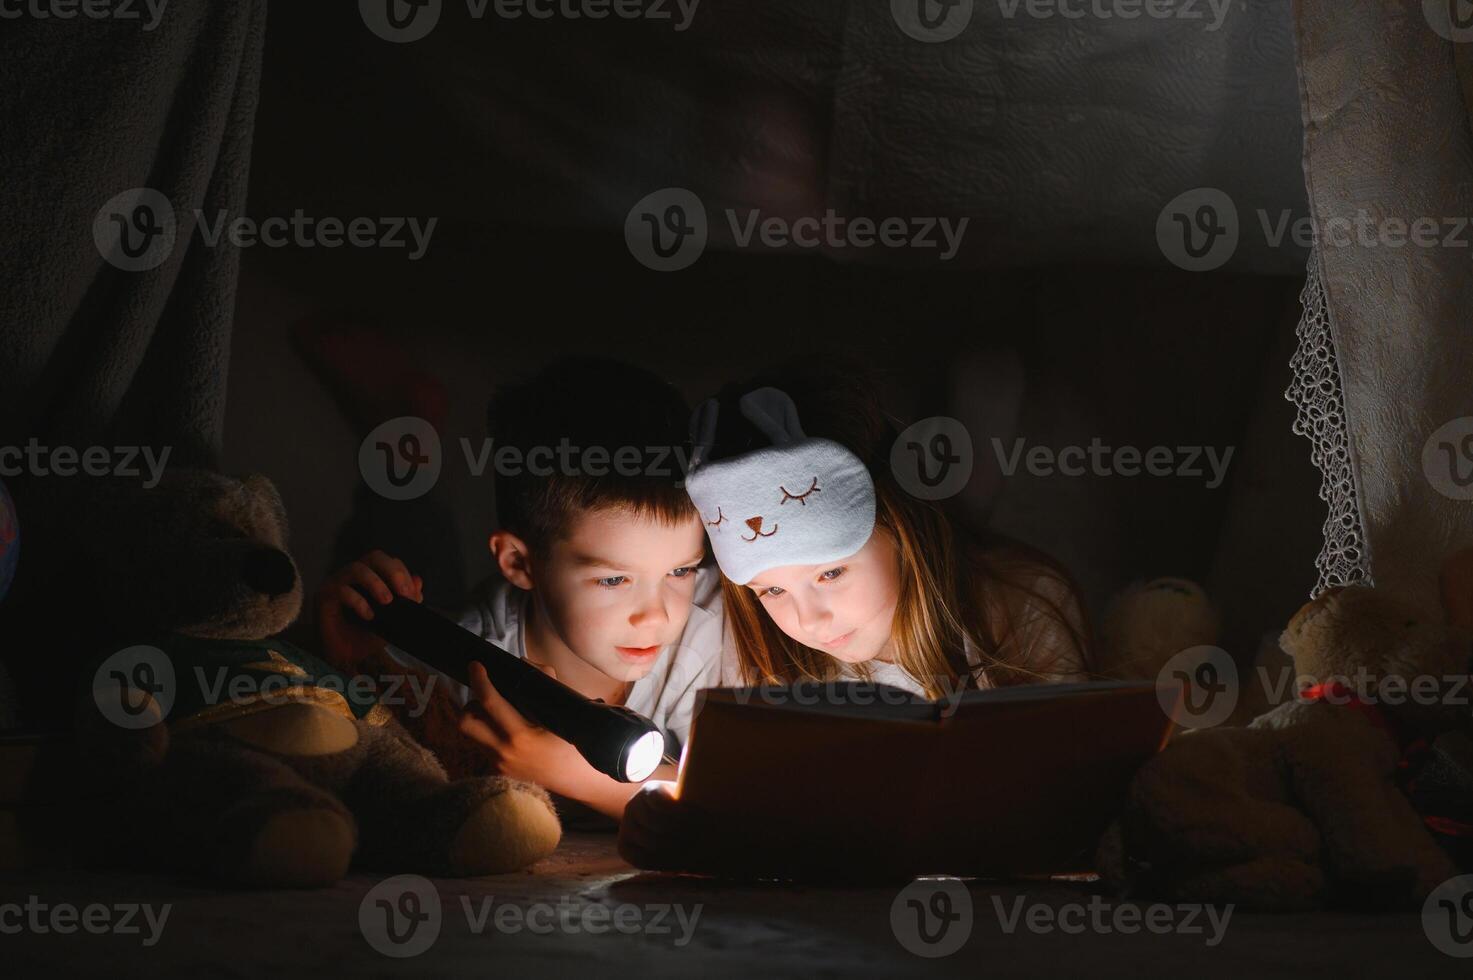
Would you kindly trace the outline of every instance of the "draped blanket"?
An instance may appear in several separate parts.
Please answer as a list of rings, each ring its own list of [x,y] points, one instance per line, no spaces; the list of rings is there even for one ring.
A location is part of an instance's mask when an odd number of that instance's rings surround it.
[[[0,308],[0,446],[32,450],[21,476],[6,476],[26,537],[26,559],[0,615],[0,636],[47,639],[43,650],[0,643],[23,690],[57,692],[56,663],[78,654],[78,633],[92,619],[76,561],[78,535],[96,532],[85,519],[110,481],[75,474],[91,449],[93,472],[147,475],[142,460],[212,464],[220,450],[238,256],[225,235],[212,245],[195,232],[197,214],[243,213],[265,26],[266,0],[70,5],[71,17],[57,17],[48,5],[15,5],[0,27]]]
[[[1459,75],[1473,42],[1473,16],[1461,27],[1459,14],[1473,14],[1473,6],[1461,0],[1297,0],[1294,12],[1304,109],[1306,181],[1319,240],[1312,261],[1292,397],[1300,406],[1299,429],[1309,435],[1325,478],[1324,495],[1330,506],[1319,586],[1371,580],[1433,605],[1440,560],[1456,546],[1473,543],[1473,199],[1473,143]]]

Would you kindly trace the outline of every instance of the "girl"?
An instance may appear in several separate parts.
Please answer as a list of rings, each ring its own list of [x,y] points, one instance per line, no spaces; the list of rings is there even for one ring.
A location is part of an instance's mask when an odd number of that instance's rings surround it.
[[[696,444],[685,488],[698,508],[723,579],[723,595],[731,646],[726,673],[747,684],[858,677],[941,699],[969,687],[1080,680],[1093,671],[1089,637],[1075,587],[1059,565],[1018,543],[962,531],[936,502],[919,499],[902,488],[890,460],[908,452],[880,411],[862,374],[847,372],[813,378],[776,379],[726,390],[699,410],[692,426]],[[666,784],[650,784],[627,805],[620,831],[620,853],[633,864],[646,869],[729,871],[739,873],[751,848],[776,846],[772,835],[681,806]]]
[[[695,423],[696,451],[686,489],[699,509],[723,577],[724,601],[736,667],[745,683],[790,683],[797,680],[860,677],[939,699],[964,688],[1084,679],[1091,667],[1088,635],[1075,587],[1059,565],[1017,543],[966,532],[952,522],[939,504],[909,494],[896,479],[891,450],[902,464],[908,457],[860,374],[847,373],[730,388],[701,408]]]

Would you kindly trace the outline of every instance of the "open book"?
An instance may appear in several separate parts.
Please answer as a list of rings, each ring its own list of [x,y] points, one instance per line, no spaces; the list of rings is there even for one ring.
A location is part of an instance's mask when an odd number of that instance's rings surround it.
[[[741,871],[757,876],[810,876],[860,878],[933,874],[1002,876],[1088,871],[1098,839],[1118,812],[1135,771],[1162,747],[1172,723],[1152,684],[1125,682],[1026,686],[974,691],[934,703],[882,685],[837,682],[703,691],[677,781],[679,804],[707,814],[715,836],[727,832],[743,853]],[[668,870],[724,870],[714,853],[710,868],[662,868]]]

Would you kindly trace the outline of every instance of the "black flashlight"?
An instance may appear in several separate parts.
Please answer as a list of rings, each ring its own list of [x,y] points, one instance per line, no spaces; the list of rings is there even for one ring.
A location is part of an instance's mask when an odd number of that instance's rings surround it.
[[[470,663],[482,663],[493,686],[522,716],[571,743],[595,769],[623,782],[639,782],[649,777],[664,759],[664,736],[650,720],[627,708],[587,698],[514,655],[458,626],[453,622],[411,600],[396,596],[387,606],[373,601],[376,616],[363,625],[390,643],[438,671],[468,686]]]

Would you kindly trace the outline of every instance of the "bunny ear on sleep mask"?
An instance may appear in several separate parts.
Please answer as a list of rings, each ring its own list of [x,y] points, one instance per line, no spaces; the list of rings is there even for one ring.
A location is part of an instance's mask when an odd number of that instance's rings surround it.
[[[714,399],[702,404],[692,419],[693,454],[685,488],[699,511],[719,566],[728,579],[744,585],[763,572],[778,566],[823,564],[850,556],[864,547],[873,531],[875,515],[874,483],[868,469],[854,453],[835,441],[805,436],[792,398],[777,388],[760,388],[741,397],[738,409],[772,444],[712,462],[705,461],[714,445],[720,407]]]

